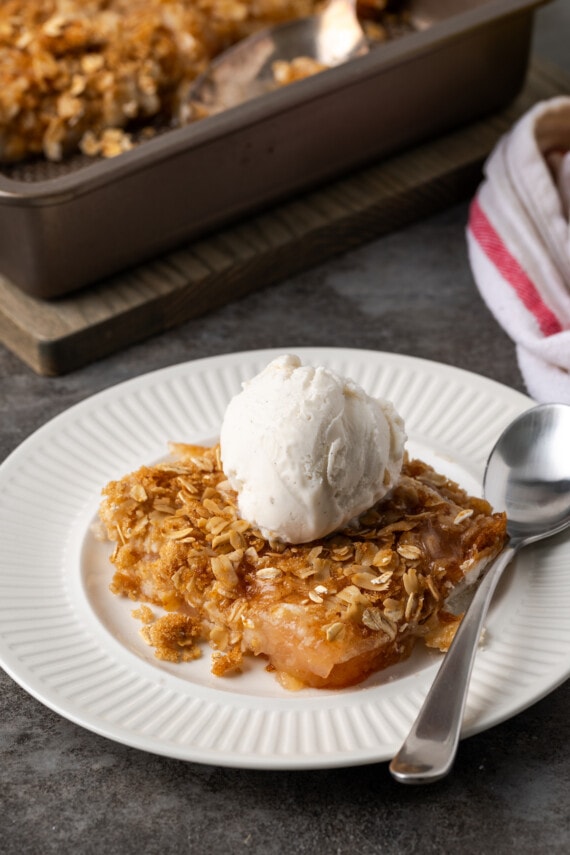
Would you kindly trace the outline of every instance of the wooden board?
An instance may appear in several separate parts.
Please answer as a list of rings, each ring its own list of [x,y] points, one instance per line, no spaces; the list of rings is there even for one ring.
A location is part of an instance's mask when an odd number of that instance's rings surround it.
[[[5,278],[0,277],[0,341],[40,375],[55,375],[65,373],[296,273],[365,242],[471,196],[481,179],[481,166],[501,135],[535,102],[570,91],[570,79],[557,68],[535,61],[530,67],[524,89],[514,103],[504,111],[367,168],[204,239],[195,242],[68,297],[50,303],[27,296]]]

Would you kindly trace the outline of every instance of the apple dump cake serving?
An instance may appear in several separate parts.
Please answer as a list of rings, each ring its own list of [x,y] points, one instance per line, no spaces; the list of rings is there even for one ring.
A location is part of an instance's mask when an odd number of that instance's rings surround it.
[[[461,617],[448,610],[449,597],[478,577],[506,540],[506,519],[423,462],[406,457],[404,424],[390,403],[369,397],[360,387],[329,370],[301,365],[297,357],[285,356],[273,361],[228,404],[219,443],[212,448],[174,443],[168,460],[141,469],[107,485],[99,513],[109,539],[114,542],[112,592],[139,603],[133,615],[142,621],[142,634],[161,660],[188,661],[201,656],[208,642],[212,652],[212,671],[217,677],[241,670],[250,655],[261,656],[285,687],[341,688],[359,683],[374,672],[406,659],[418,639],[430,647],[447,650]]]

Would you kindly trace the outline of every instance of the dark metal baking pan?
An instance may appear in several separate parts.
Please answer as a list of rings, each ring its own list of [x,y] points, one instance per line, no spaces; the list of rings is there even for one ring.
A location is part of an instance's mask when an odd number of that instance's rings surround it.
[[[47,164],[0,175],[0,272],[29,294],[44,299],[64,295],[342,173],[500,109],[516,96],[526,76],[534,12],[545,0],[411,0],[410,7],[414,31],[377,48],[365,56],[186,127],[170,131],[112,159],[98,162],[73,159],[57,167]]]

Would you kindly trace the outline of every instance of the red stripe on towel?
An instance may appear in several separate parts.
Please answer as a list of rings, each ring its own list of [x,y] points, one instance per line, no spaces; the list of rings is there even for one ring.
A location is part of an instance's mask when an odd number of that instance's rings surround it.
[[[548,336],[562,331],[563,327],[553,313],[543,301],[536,287],[516,260],[506,248],[500,237],[491,224],[476,198],[471,205],[469,221],[469,228],[482,249],[504,278],[511,286],[525,307],[535,318],[544,336]]]

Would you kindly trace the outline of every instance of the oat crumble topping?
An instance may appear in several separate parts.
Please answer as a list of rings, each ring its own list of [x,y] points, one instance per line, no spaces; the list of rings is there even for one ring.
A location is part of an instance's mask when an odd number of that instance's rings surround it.
[[[419,460],[405,460],[401,480],[392,494],[360,517],[359,524],[313,543],[291,546],[266,540],[238,514],[236,494],[230,489],[220,465],[219,449],[178,444],[172,446],[172,460],[144,468],[106,486],[100,514],[109,538],[116,543],[111,560],[116,570],[110,588],[116,594],[159,607],[167,613],[157,617],[147,605],[134,613],[143,623],[142,635],[162,660],[186,661],[201,655],[201,642],[208,641],[212,649],[212,672],[220,677],[241,667],[247,654],[263,655],[286,686],[342,687],[359,682],[372,672],[406,658],[418,638],[431,647],[446,650],[461,617],[448,612],[444,601],[469,572],[486,563],[501,549],[507,535],[504,514],[493,514],[486,501],[468,496],[462,489]]]
[[[218,53],[262,27],[314,13],[324,0],[4,0],[0,5],[0,162],[9,163],[40,155],[56,162],[77,149],[90,156],[113,157],[133,147],[133,129],[145,128],[137,140],[153,134],[153,121],[176,124],[185,112],[182,108],[187,87]],[[381,22],[388,0],[364,0],[366,25],[376,42],[388,36]],[[279,84],[290,82],[321,70],[302,58],[277,69]]]

